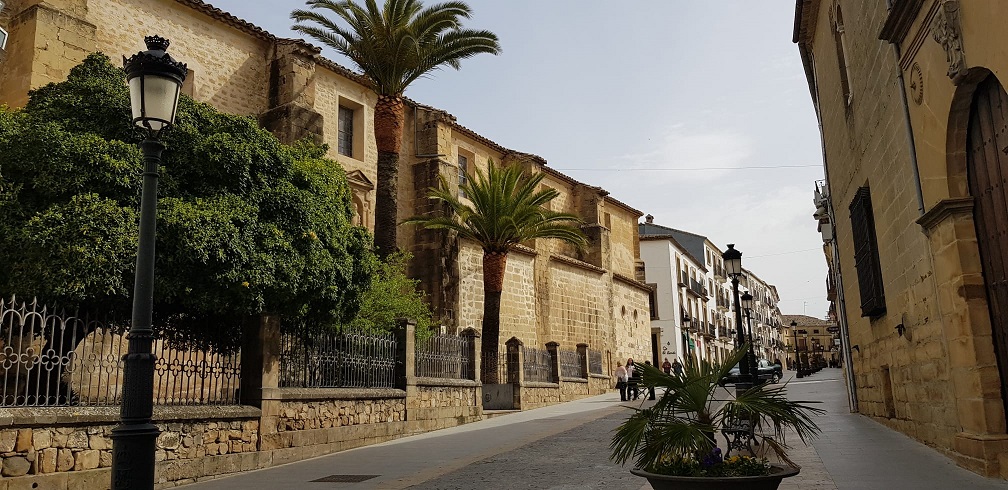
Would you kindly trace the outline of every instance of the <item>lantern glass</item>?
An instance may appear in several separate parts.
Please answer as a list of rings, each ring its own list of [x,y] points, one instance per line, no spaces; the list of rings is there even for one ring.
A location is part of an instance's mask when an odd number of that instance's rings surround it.
[[[129,80],[133,120],[137,126],[149,129],[155,132],[173,124],[180,90],[180,85],[176,79],[154,74],[147,74],[134,77]]]
[[[753,302],[753,296],[748,292],[746,292],[741,295],[740,300],[743,310],[751,310]]]
[[[729,276],[736,277],[742,274],[742,264],[741,259],[743,254],[734,248],[734,244],[728,244],[728,249],[722,255],[726,272]]]

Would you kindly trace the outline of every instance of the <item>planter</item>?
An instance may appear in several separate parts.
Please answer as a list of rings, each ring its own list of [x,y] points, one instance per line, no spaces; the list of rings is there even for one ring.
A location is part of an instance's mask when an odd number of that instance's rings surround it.
[[[630,472],[635,475],[647,478],[654,490],[725,490],[732,489],[761,490],[776,490],[780,484],[783,478],[794,476],[799,473],[799,468],[772,465],[771,474],[763,476],[725,477],[697,477],[664,475],[656,474],[633,468]]]

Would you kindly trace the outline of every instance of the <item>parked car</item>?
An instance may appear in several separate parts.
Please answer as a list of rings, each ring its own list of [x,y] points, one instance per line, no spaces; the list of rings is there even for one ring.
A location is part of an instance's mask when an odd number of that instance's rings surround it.
[[[772,364],[764,359],[758,359],[757,370],[757,375],[760,382],[768,381],[775,384],[779,382],[782,378],[782,367],[777,364]],[[736,364],[721,381],[720,385],[733,384],[742,380],[739,364]]]

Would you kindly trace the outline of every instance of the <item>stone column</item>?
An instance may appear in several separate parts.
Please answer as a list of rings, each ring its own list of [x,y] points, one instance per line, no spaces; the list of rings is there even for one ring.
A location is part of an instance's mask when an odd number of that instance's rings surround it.
[[[241,353],[241,374],[239,396],[241,404],[255,406],[261,409],[259,425],[259,439],[255,442],[258,450],[273,449],[263,445],[263,436],[277,433],[276,421],[280,410],[279,390],[280,324],[280,316],[265,314],[247,318],[243,325]]]
[[[395,331],[396,347],[396,357],[397,361],[396,368],[396,387],[408,391],[408,386],[416,386],[415,377],[415,355],[416,351],[415,342],[415,321],[408,319],[397,319],[397,327]]]
[[[561,375],[558,349],[560,344],[555,341],[551,341],[545,344],[547,350],[548,350],[551,360],[551,378],[558,384],[557,393],[557,401],[562,402],[564,398],[563,393],[563,382],[560,375]]]
[[[589,377],[588,349],[588,343],[577,343],[577,351],[579,358],[581,361],[581,377],[588,379]]]
[[[286,39],[281,39],[274,44],[269,71],[270,92],[269,109],[259,116],[260,124],[275,135],[283,143],[291,144],[306,137],[317,143],[323,143],[323,115],[316,110],[315,83],[316,64],[315,59],[320,53],[317,49],[313,50],[299,41]]]
[[[470,376],[468,379],[479,380],[482,365],[481,352],[481,334],[475,329],[471,327],[462,331],[460,336],[469,340],[469,353],[468,351]]]
[[[524,384],[523,353],[522,347],[523,345],[522,341],[514,337],[505,342],[507,349],[507,362],[508,382],[512,384],[513,388],[513,405],[515,409],[522,409],[521,402],[521,391]]]

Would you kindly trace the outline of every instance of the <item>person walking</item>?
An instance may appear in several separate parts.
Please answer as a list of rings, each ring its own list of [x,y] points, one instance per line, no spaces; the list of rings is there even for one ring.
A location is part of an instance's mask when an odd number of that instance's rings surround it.
[[[632,358],[628,358],[626,368],[628,373],[627,394],[628,398],[635,400],[639,397],[640,393],[639,392],[640,372],[637,368]]]
[[[648,396],[648,400],[654,400],[656,399],[655,388],[653,384],[648,384],[646,385]],[[645,361],[645,365],[651,366],[652,365],[650,361]]]
[[[623,366],[621,362],[617,362],[617,367],[615,371],[616,383],[616,388],[619,389],[621,401],[627,401],[627,390],[628,374],[627,369]]]
[[[661,366],[662,371],[667,375],[671,375],[672,365],[666,356]]]
[[[678,358],[677,357],[672,365],[672,370],[674,374],[676,377],[680,377],[682,375],[683,371],[683,366],[680,362]]]

